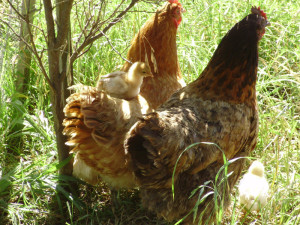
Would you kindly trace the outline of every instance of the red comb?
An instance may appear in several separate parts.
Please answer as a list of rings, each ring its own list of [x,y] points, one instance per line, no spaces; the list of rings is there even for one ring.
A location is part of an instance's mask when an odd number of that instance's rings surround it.
[[[260,12],[261,16],[265,18],[267,21],[267,16],[265,12],[264,11],[259,8],[261,7],[258,7],[258,9]]]
[[[181,7],[182,11],[182,12],[186,12],[185,11],[180,2],[178,1],[180,0],[166,0],[171,4],[175,3],[176,4],[180,7]]]
[[[258,14],[265,18],[267,21],[267,16],[265,12],[264,11],[259,8],[261,7],[256,8],[258,7],[255,6],[251,8],[251,12],[254,14]]]

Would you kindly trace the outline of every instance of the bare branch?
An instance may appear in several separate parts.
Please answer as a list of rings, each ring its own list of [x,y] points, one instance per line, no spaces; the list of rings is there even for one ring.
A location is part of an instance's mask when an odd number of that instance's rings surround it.
[[[87,52],[89,51],[92,46],[92,44],[90,44],[78,57],[82,56],[83,55]]]
[[[32,46],[33,52],[38,62],[39,66],[42,71],[43,74],[51,89],[53,90],[54,88],[51,81],[50,80],[46,71],[43,63],[41,58],[40,58],[37,50],[36,47],[34,40],[34,38],[30,28],[30,24],[28,23],[27,22],[27,27],[30,39],[31,44]]]
[[[76,50],[82,37],[82,35],[84,35],[85,30],[90,21],[89,18],[85,26],[85,28],[82,27],[81,22],[79,18],[81,18],[78,13],[78,8],[76,3],[75,5],[75,9],[76,19],[79,26],[80,30],[81,31],[79,36],[75,45],[75,48]]]
[[[46,31],[41,28],[31,23],[30,22],[30,26],[31,26],[39,30],[42,34],[45,40],[47,40],[47,37],[45,33],[45,32]]]
[[[29,43],[12,28],[7,22],[1,19],[0,20],[0,21],[4,23],[14,34],[18,39],[22,41],[35,56],[35,57],[42,72],[51,89],[53,89],[52,83],[51,82],[45,69],[43,65],[42,59],[39,55],[35,45],[33,41],[33,36],[31,31],[29,28],[30,42],[31,43]],[[27,26],[29,26],[28,23]]]
[[[84,48],[90,44],[91,44],[96,40],[100,38],[115,24],[120,21],[125,14],[140,0],[132,0],[131,2],[126,9],[118,14],[116,18],[111,21],[99,34],[92,37],[86,38],[83,43],[79,46],[79,48],[75,50],[71,57],[70,62],[73,63],[78,57],[81,51],[83,51]]]
[[[121,58],[129,63],[133,64],[133,63],[122,56],[120,52],[119,54],[119,51],[114,47],[110,41],[110,40],[107,36],[106,34],[101,31],[104,37],[106,37],[106,38],[108,42],[112,48]]]
[[[96,19],[95,22],[98,23],[100,22],[103,5],[106,3],[103,1],[102,0],[100,7],[99,11],[98,9],[98,14]]]
[[[126,0],[122,0],[122,2],[117,6],[113,12],[108,18],[106,21],[107,21],[113,18],[114,16],[115,18],[115,16],[118,11],[118,10],[124,2]],[[121,13],[123,12],[122,10]]]
[[[10,0],[7,0],[7,1],[11,7],[20,18],[25,21],[25,17],[22,15],[21,14],[13,5]]]

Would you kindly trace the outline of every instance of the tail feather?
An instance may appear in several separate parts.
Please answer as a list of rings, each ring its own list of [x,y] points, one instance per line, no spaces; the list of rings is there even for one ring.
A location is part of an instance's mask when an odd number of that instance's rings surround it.
[[[135,185],[134,175],[128,165],[128,160],[125,155],[123,144],[126,134],[129,129],[148,108],[146,101],[139,97],[129,101],[113,98],[103,92],[99,92],[96,88],[83,86],[78,93],[72,94],[67,100],[67,104],[64,109],[65,117],[63,124],[65,126],[63,133],[68,136],[68,140],[66,144],[71,147],[70,152],[76,153],[76,162],[73,167],[80,167],[75,169],[76,175],[90,183],[95,179],[97,173],[112,186],[117,187],[131,187]],[[81,169],[85,166],[91,169]]]

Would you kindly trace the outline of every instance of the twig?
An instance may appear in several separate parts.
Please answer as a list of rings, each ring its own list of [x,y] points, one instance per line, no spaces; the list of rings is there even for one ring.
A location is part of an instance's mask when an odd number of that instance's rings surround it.
[[[25,21],[25,17],[22,15],[21,14],[13,5],[10,0],[7,0],[7,1],[11,7],[20,18]]]
[[[120,4],[114,9],[113,13],[109,16],[107,20],[109,20],[113,18],[116,14],[118,11],[118,10],[124,2],[126,0],[122,0]]]
[[[90,44],[91,44],[96,40],[103,36],[113,25],[120,21],[125,14],[140,0],[132,0],[131,2],[125,10],[118,14],[116,18],[111,21],[100,33],[101,34],[96,35],[85,40],[84,41],[79,48],[75,50],[71,57],[70,62],[71,63],[73,63],[78,57],[78,56],[83,49]]]
[[[133,64],[133,63],[122,56],[120,52],[119,54],[119,51],[114,47],[110,41],[110,40],[107,36],[106,34],[105,34],[101,31],[104,37],[105,37],[112,48],[121,58],[129,63]]]
[[[46,72],[41,59],[38,53],[34,43],[32,43],[33,41],[33,37],[30,29],[29,28],[28,32],[30,36],[30,43],[29,43],[12,28],[7,22],[1,19],[0,20],[0,21],[4,23],[14,34],[18,39],[24,43],[35,56],[35,57],[37,60],[39,66],[43,74],[49,85],[52,90],[53,88],[53,86]]]
[[[99,23],[101,18],[103,5],[105,4],[105,1],[101,1],[100,9],[98,10],[99,12],[95,21],[97,22],[95,23]],[[99,28],[100,30],[100,25]],[[102,27],[102,24],[101,25]]]
[[[54,91],[54,87],[50,79],[49,78],[44,66],[41,58],[40,58],[37,50],[36,47],[32,33],[30,28],[30,24],[29,23],[25,23],[27,24],[28,34],[29,32],[30,41],[32,46],[33,52],[35,56],[38,61],[39,66],[42,71],[43,74],[50,87],[52,90],[53,91]]]
[[[80,57],[90,50],[90,49],[92,46],[92,44],[91,44],[86,48],[88,49],[86,49],[77,56]]]

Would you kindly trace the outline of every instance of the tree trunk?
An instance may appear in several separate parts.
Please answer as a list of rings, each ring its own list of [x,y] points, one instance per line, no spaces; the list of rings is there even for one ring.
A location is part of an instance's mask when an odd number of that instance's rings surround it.
[[[23,40],[24,40],[28,43],[30,43],[30,39],[29,30],[33,21],[34,12],[35,8],[35,4],[36,0],[23,0],[22,3],[22,8],[21,13],[23,17],[28,18],[29,25],[25,21],[21,21],[20,36],[24,39],[19,42],[19,50],[17,67],[16,72],[16,88],[18,92],[22,93],[25,91],[24,89],[29,79],[30,75],[31,56],[32,56],[31,52],[26,45]]]
[[[49,72],[51,80],[53,84],[54,90],[51,90],[50,92],[54,121],[54,125],[56,136],[58,154],[59,162],[65,160],[69,155],[69,148],[64,144],[67,140],[66,136],[62,135],[63,129],[62,124],[64,117],[63,109],[65,105],[65,100],[70,94],[68,90],[66,71],[60,71],[57,62],[61,61],[65,68],[67,67],[65,57],[63,57],[58,50],[52,50],[51,53],[49,51]],[[72,165],[73,164],[69,163],[60,170],[61,174],[72,175]]]
[[[49,0],[44,0],[45,5],[46,19],[48,18],[47,22],[48,32],[48,51],[49,73],[51,83],[53,87],[50,92],[54,121],[54,125],[56,136],[58,156],[60,162],[69,157],[69,148],[65,144],[67,138],[62,134],[63,128],[62,124],[64,117],[63,109],[65,105],[65,99],[71,94],[67,88],[68,86],[68,78],[72,76],[68,74],[72,74],[69,62],[70,54],[70,16],[73,0],[56,0],[57,28],[57,36],[55,36],[54,27],[54,23],[52,15],[52,11],[53,9]],[[60,174],[72,175],[72,163],[70,162],[60,170]]]

